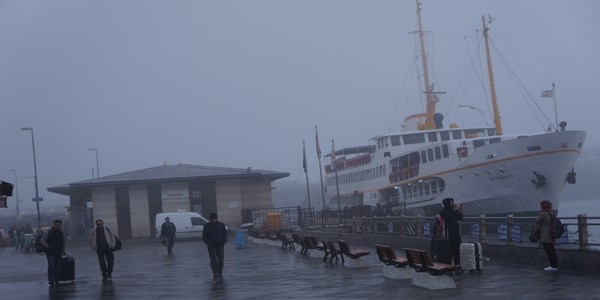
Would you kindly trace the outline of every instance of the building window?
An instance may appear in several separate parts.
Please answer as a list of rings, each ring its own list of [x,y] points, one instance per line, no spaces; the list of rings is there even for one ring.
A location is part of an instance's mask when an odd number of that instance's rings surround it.
[[[427,149],[428,159],[430,161],[434,161],[433,149],[429,148],[431,149]]]
[[[401,144],[400,141],[400,136],[396,135],[397,136],[391,136],[391,145],[393,146],[397,146]]]
[[[449,156],[449,148],[447,144],[443,144],[445,145],[442,145],[442,153],[444,158],[450,157]]]
[[[416,133],[418,134],[408,134],[403,136],[403,140],[404,144],[412,144],[423,143],[425,142],[425,138],[424,134],[420,133]]]
[[[442,141],[446,141],[450,140],[450,138],[449,131],[442,131],[441,130],[440,135]]]
[[[421,150],[420,153],[421,159],[421,163],[426,163],[427,161],[426,153],[425,150]]]
[[[440,147],[436,147],[434,148],[435,152],[435,159],[437,160],[441,159],[441,152]]]

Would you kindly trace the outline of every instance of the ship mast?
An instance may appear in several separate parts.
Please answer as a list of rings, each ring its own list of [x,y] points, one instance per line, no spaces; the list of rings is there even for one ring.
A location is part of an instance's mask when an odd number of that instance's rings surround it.
[[[495,88],[495,85],[492,66],[491,62],[491,58],[489,46],[488,35],[489,28],[486,23],[485,16],[482,15],[483,31],[483,35],[485,43],[486,55],[487,64],[488,70],[488,74],[490,86],[492,101],[494,120],[496,135],[502,135],[503,133],[502,127]]]
[[[440,100],[434,94],[433,89],[429,81],[429,77],[427,64],[427,60],[425,48],[424,36],[424,32],[422,28],[421,14],[420,13],[422,7],[420,1],[416,0],[417,6],[418,27],[418,31],[420,42],[421,53],[425,91],[427,101],[426,104],[426,118],[425,129],[428,130],[436,128],[433,118],[436,108],[436,103]]]

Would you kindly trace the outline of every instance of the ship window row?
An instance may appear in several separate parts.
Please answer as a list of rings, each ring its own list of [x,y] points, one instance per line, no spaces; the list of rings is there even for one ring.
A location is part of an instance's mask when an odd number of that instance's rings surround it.
[[[440,180],[441,181],[437,181],[433,180],[435,181],[423,182],[409,185],[401,187],[402,194],[401,196],[406,200],[427,196],[431,195],[435,195],[443,192],[445,188],[445,182]]]
[[[341,175],[338,176],[338,180],[339,184],[344,184],[361,182],[381,177],[386,176],[386,165],[381,165],[376,167],[365,170],[350,173]],[[335,181],[335,177],[327,179],[327,185],[335,186],[336,182]]]
[[[429,161],[439,160],[440,159],[449,157],[449,148],[447,144],[443,144],[445,145],[435,147],[420,151],[421,161],[421,163],[426,163]]]
[[[382,148],[391,146],[395,146],[415,144],[430,142],[446,141],[453,140],[461,140],[467,138],[474,138],[478,137],[491,136],[495,135],[495,129],[466,129],[464,130],[450,130],[434,132],[405,134],[389,136],[377,139],[377,147]],[[492,143],[492,139],[490,139],[490,143]]]

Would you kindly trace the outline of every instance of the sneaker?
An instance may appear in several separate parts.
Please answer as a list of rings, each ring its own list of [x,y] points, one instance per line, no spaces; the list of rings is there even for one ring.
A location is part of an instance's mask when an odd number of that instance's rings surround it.
[[[549,266],[543,269],[546,271],[558,271],[558,268],[554,268],[554,267]]]

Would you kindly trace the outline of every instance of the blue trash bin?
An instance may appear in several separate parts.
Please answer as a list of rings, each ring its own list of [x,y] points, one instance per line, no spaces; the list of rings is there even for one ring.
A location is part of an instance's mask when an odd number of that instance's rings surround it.
[[[236,232],[236,238],[235,236],[236,243],[236,247],[237,249],[241,249],[248,248],[247,241],[247,230],[245,229],[238,229]]]

